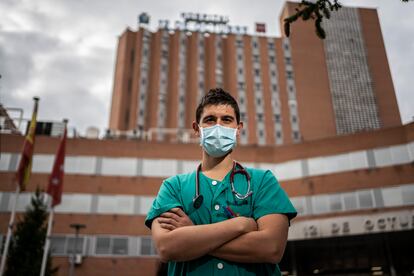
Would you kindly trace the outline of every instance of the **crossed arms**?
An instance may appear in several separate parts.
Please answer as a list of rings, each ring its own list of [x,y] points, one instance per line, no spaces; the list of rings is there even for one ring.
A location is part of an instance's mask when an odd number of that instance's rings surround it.
[[[254,219],[245,217],[236,217],[217,223],[201,225],[194,225],[189,217],[180,208],[174,208],[153,220],[152,227],[152,235],[159,255],[162,261],[187,261],[195,259],[205,255],[210,255],[233,262],[254,263],[279,263],[283,255],[287,239],[288,231],[288,220],[286,216],[282,214],[272,214],[263,216],[256,221]]]

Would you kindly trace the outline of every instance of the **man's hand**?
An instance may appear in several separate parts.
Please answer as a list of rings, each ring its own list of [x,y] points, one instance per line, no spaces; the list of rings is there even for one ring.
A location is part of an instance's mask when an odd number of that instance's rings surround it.
[[[170,210],[160,215],[157,219],[161,227],[163,228],[171,231],[184,226],[189,226],[193,225],[193,223],[189,217],[179,208],[173,208]]]

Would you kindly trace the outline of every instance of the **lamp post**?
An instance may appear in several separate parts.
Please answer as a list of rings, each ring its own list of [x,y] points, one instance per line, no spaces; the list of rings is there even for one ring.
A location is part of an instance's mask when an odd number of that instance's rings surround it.
[[[75,238],[74,249],[72,253],[72,255],[70,259],[70,267],[69,276],[73,276],[74,274],[75,261],[77,248],[77,245],[79,234],[80,229],[86,228],[86,225],[77,223],[72,223],[74,224],[70,224],[70,227],[75,229]]]

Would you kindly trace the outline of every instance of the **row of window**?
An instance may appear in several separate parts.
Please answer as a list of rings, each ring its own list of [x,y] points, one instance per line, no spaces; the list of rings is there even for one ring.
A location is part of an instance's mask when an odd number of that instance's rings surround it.
[[[239,58],[236,61],[236,69],[238,73],[237,75],[238,91],[238,96],[241,119],[244,123],[244,127],[240,134],[240,144],[248,144],[248,125],[249,119],[247,116],[247,97],[245,88],[244,65],[244,56],[243,37],[237,34],[236,39],[236,54]]]
[[[264,169],[269,169],[277,176],[279,180],[284,180],[356,170],[371,168],[390,166],[409,163],[414,161],[414,142],[369,150],[357,151],[321,157],[314,157],[306,159],[293,160],[281,163],[255,163],[243,162],[247,167],[252,166]],[[66,156],[64,168],[66,174],[75,174],[132,176],[163,177],[194,171],[199,162],[195,160],[153,159],[125,158],[127,157],[116,158],[89,156]],[[54,155],[50,154],[34,154],[32,171],[35,173],[50,173],[54,159]],[[2,153],[0,160],[0,171],[16,171],[18,163],[20,159],[20,154],[16,153]]]
[[[296,101],[296,89],[294,83],[293,68],[291,64],[291,58],[290,43],[288,38],[283,38],[285,65],[286,79],[288,90],[289,108],[291,128],[292,130],[292,140],[296,143],[301,141],[301,135],[300,135],[298,115]],[[287,59],[289,62],[288,64]]]
[[[261,80],[260,59],[260,52],[258,48],[254,46],[258,44],[258,37],[252,37],[251,43],[253,47],[252,54],[252,69],[255,75],[254,79],[255,87],[254,93],[255,99],[256,123],[256,133],[258,140],[258,145],[266,145],[266,132],[263,113],[264,113],[264,104],[262,103],[263,95]]]
[[[159,87],[157,117],[157,128],[164,128],[165,126],[167,114],[166,115],[167,109],[167,92],[168,70],[168,66],[169,50],[168,52],[169,36],[168,31],[165,30],[161,32],[161,47],[160,72]],[[156,136],[158,141],[162,141],[164,139],[163,134],[164,133],[160,133]]]
[[[220,36],[216,36],[216,40],[215,41],[216,45],[215,50],[216,48],[216,72],[215,70],[216,86],[219,87],[223,87],[223,75],[222,71],[223,67],[222,60],[222,39]]]
[[[316,215],[320,214],[378,208],[387,208],[414,205],[414,183],[404,185],[371,189],[363,189],[349,192],[326,194],[320,194],[311,196],[291,197],[291,201],[300,215]],[[63,194],[61,205],[56,206],[55,211],[57,213],[98,214],[103,215],[138,215],[145,216],[151,207],[154,197],[150,196],[114,195],[82,194],[78,193],[68,194]],[[15,199],[14,193],[4,192],[0,194],[0,212],[10,212]],[[21,193],[18,198],[18,202],[16,208],[17,212],[24,212],[30,204],[30,200],[33,195],[32,193]],[[110,244],[107,246],[112,246],[111,241],[102,239],[98,245]],[[103,254],[105,250],[101,249],[99,252]],[[51,200],[47,196],[45,201]]]
[[[178,104],[178,113],[177,124],[178,128],[185,128],[185,105],[184,98],[185,100],[186,82],[186,51],[187,53],[186,47],[185,40],[186,42],[186,37],[185,33],[181,32],[180,34],[180,38],[181,44],[179,48],[179,72],[178,95],[179,99]]]
[[[333,34],[324,40],[324,44],[330,85],[337,129],[337,134],[345,134],[367,129],[375,129],[381,126],[380,118],[378,112],[378,108],[376,104],[375,95],[372,85],[372,79],[369,70],[358,12],[353,9],[342,9],[333,21],[326,22],[326,31]]]
[[[268,40],[268,48],[269,58],[270,62],[269,67],[271,73],[270,76],[271,93],[272,105],[272,109],[274,121],[275,131],[275,142],[277,146],[283,144],[282,127],[281,117],[280,100],[278,88],[278,83],[277,66],[275,61],[276,59],[276,52],[271,37]]]
[[[198,64],[199,68],[198,73],[198,81],[199,83],[197,95],[197,102],[199,102],[203,96],[205,87],[204,86],[204,72],[205,68],[204,53],[204,37],[200,35],[198,37]]]
[[[52,256],[69,256],[74,253],[83,255],[84,256],[98,256],[102,257],[109,256],[156,256],[156,251],[153,242],[150,236],[110,236],[104,235],[100,236],[84,235],[79,236],[76,242],[76,251],[75,248],[75,237],[71,235],[55,235],[51,237],[51,244],[50,248]]]
[[[149,30],[144,30],[143,35],[143,39],[141,57],[140,73],[139,92],[138,112],[137,125],[138,129],[144,129],[145,123],[145,114],[147,102],[148,85],[147,81],[149,72],[150,49],[151,37]]]
[[[292,202],[299,214],[304,215],[311,215],[329,213],[367,209],[389,207],[407,206],[414,205],[414,184],[410,184],[408,185],[397,186],[385,188],[359,190],[351,192],[315,195],[313,196],[295,197],[291,198]]]

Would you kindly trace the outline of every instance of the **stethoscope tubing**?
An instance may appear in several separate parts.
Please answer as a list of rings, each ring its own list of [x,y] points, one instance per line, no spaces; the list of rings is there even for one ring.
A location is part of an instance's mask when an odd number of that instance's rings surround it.
[[[232,171],[230,175],[231,190],[235,197],[241,200],[243,200],[247,198],[252,195],[251,186],[251,179],[249,174],[241,164],[235,161],[233,163]],[[204,200],[203,195],[200,194],[200,190],[199,175],[201,171],[202,166],[201,164],[197,167],[196,176],[195,195],[193,199],[193,205],[195,209],[196,209],[200,208]],[[242,174],[246,177],[248,186],[246,194],[241,194],[237,192],[234,186],[234,177],[236,173],[240,173]],[[238,166],[241,169],[237,169]]]

